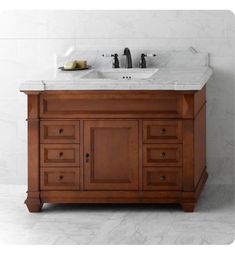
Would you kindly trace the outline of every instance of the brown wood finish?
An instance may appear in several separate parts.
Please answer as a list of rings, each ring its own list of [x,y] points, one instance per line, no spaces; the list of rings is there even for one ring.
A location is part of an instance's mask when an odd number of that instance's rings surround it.
[[[84,153],[85,157],[84,168],[84,190],[138,190],[138,171],[139,173],[138,164],[138,122],[126,120],[125,121],[111,120],[97,120],[93,121],[84,121]]]
[[[28,94],[28,120],[27,118],[28,124],[28,186],[27,197],[25,202],[30,212],[36,212],[40,211],[43,205],[40,198],[40,186],[39,188],[40,181],[40,177],[39,164],[40,158],[39,151],[40,153],[39,146],[39,95],[38,93]]]
[[[122,119],[123,114],[130,116],[130,117],[134,115],[136,119],[136,114],[144,117],[148,116],[163,117],[167,116],[170,118],[176,118],[182,116],[182,104],[183,96],[176,94],[120,94],[117,92],[113,94],[91,94],[69,93],[59,94],[55,93],[51,94],[42,94],[40,98],[40,117],[61,118],[92,118],[109,117],[113,118],[121,116]]]
[[[76,191],[41,191],[40,193],[42,202],[45,203],[105,203],[181,203],[182,191],[166,191],[162,190],[154,191],[143,191],[142,192],[136,191]]]
[[[81,158],[80,163],[80,190],[83,191],[84,189],[84,158],[83,154],[84,148],[84,122],[82,119],[80,122],[80,160]]]
[[[182,188],[182,169],[180,168],[166,167],[160,167],[156,168],[152,167],[153,168],[143,168],[144,176],[144,190],[181,190]]]
[[[204,86],[201,90],[197,91],[194,96],[194,117],[196,116],[203,106],[205,106],[206,102],[206,86]]]
[[[195,154],[194,165],[195,169],[194,174],[194,187],[196,186],[202,174],[206,167],[206,121],[205,123],[206,117],[206,108],[204,104],[203,106],[198,113],[194,121],[194,148]]]
[[[143,142],[146,143],[181,143],[182,141],[182,121],[174,120],[156,120],[152,121],[143,121]]]
[[[28,194],[25,202],[30,212],[40,211],[43,203],[179,203],[184,211],[193,211],[207,178],[205,156],[205,117],[206,90],[205,86],[201,91],[61,91],[27,92],[28,96]]]
[[[79,145],[75,144],[41,144],[41,162],[41,166],[46,167],[50,167],[59,166],[57,167],[69,166],[73,167],[75,166],[79,166],[80,162],[79,157]]]
[[[87,192],[81,191],[41,191],[40,193],[41,201],[46,203],[180,203],[185,212],[190,212],[193,210],[205,183],[207,179],[207,174],[208,173],[204,172],[197,186],[194,191],[189,192],[179,191],[164,191],[160,190],[156,191],[141,191],[143,192],[135,191],[85,191]],[[188,207],[191,205],[191,208]]]
[[[79,121],[65,121],[61,120],[53,121],[48,121],[42,120],[40,123],[40,142],[43,143],[79,143],[80,138],[79,127]]]
[[[79,190],[79,168],[41,168],[40,172],[41,176],[40,181],[40,186],[41,190]]]
[[[178,203],[186,205],[191,204],[195,205],[206,181],[208,176],[206,172],[204,172],[197,186],[194,191],[188,192],[172,190],[142,191],[143,192],[135,191],[85,191],[87,192],[81,191],[41,191],[40,193],[42,202],[55,203]]]
[[[180,144],[144,144],[143,147],[143,165],[146,166],[182,166],[182,145]]]
[[[138,143],[139,149],[139,156],[138,160],[139,164],[139,191],[142,191],[143,189],[143,177],[144,179],[143,174],[143,131],[141,127],[143,127],[143,120],[139,120],[139,140],[138,138],[139,145]]]
[[[192,191],[194,188],[194,151],[194,125],[194,121],[192,120],[183,120],[183,178],[182,183],[183,181],[183,185],[182,189],[185,191]]]

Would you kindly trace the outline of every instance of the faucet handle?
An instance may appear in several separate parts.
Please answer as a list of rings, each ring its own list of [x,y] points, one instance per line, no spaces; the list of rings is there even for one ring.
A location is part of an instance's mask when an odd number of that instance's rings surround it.
[[[141,56],[148,57],[156,57],[156,54],[154,53],[148,53],[144,54],[146,53],[141,53]]]
[[[146,57],[156,57],[156,54],[154,53],[148,53],[150,54],[145,54]]]
[[[102,54],[103,57],[113,57],[112,67],[115,68],[119,68],[119,63],[118,54],[116,53],[112,54]]]
[[[157,55],[155,53],[151,53],[147,54],[143,53],[142,52],[139,64],[140,69],[141,68],[146,68],[147,66],[145,57],[154,57]]]
[[[102,57],[112,57],[112,54],[102,54]]]
[[[118,57],[118,54],[116,53],[111,54],[113,53],[109,54],[102,54],[102,57]]]
[[[140,69],[141,68],[146,68],[147,67],[145,58],[147,55],[143,53],[142,52],[139,64]]]
[[[112,66],[114,68],[119,68],[119,63],[118,54],[116,53],[112,54],[111,53],[111,57],[113,57],[113,61]]]
[[[116,53],[113,53],[109,54],[102,54],[102,57],[115,57],[117,55],[118,57],[118,54]]]

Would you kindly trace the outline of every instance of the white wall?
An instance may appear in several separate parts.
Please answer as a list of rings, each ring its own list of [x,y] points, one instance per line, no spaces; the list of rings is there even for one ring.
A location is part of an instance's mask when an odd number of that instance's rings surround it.
[[[234,180],[234,165],[235,155],[234,151],[235,111],[234,93],[235,79],[234,59],[235,53],[235,17],[230,11],[9,11],[0,13],[0,138],[0,183],[26,183],[27,163],[26,150],[27,142],[26,121],[26,96],[18,91],[19,86],[22,81],[41,76],[44,70],[54,66],[54,54],[63,54],[72,44],[77,50],[106,49],[123,49],[126,45],[132,49],[169,50],[186,50],[190,45],[201,51],[210,53],[210,63],[215,72],[207,87],[207,161],[209,176],[209,183],[224,184],[232,184]]]

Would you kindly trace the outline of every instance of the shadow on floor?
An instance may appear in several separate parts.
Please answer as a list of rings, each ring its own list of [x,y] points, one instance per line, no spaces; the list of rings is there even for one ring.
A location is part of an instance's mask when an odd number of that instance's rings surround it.
[[[44,212],[67,211],[85,211],[83,212],[92,211],[100,211],[98,212],[106,211],[104,212],[111,211],[123,211],[121,212],[130,211],[144,211],[148,212],[148,211],[169,212],[169,211],[174,212],[181,211],[181,209],[180,205],[176,204],[44,204],[43,209]]]

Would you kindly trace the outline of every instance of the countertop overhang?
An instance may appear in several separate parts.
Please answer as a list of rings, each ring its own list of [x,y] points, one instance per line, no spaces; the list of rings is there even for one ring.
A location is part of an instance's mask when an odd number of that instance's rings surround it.
[[[86,79],[80,78],[86,73],[90,71],[77,71],[70,72],[57,71],[50,71],[43,75],[41,80],[31,80],[22,83],[20,87],[20,91],[40,91],[63,90],[118,90],[187,90],[201,90],[207,82],[211,76],[213,72],[211,68],[206,66],[200,67],[177,67],[159,68],[158,72],[153,76],[149,79],[133,80],[123,80],[101,79]]]

